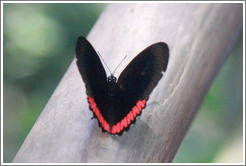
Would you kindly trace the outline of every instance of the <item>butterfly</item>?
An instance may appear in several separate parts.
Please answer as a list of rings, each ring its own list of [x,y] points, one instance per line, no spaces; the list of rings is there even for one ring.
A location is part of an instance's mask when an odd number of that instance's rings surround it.
[[[146,48],[133,59],[127,66],[120,75],[118,79],[112,74],[107,77],[105,70],[96,51],[87,39],[82,37],[77,38],[76,51],[77,65],[83,81],[84,81],[90,110],[93,112],[93,117],[97,119],[99,125],[103,131],[113,135],[122,135],[122,133],[130,128],[131,124],[135,123],[137,116],[141,114],[142,110],[146,107],[146,103],[150,94],[162,77],[167,68],[169,57],[169,49],[167,44],[163,42],[156,43]]]

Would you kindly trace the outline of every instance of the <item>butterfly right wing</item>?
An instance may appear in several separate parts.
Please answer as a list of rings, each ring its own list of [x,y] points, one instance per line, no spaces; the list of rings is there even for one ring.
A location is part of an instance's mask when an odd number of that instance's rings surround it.
[[[162,77],[167,68],[169,56],[169,49],[167,44],[162,42],[161,42],[153,44],[145,49],[134,58],[127,66],[120,75],[117,83],[125,97],[126,98],[132,97],[132,100],[136,100],[135,102],[139,101],[137,100],[142,100],[149,96],[149,95]]]
[[[120,134],[129,128],[131,124],[135,121],[136,117],[141,114],[142,109],[146,106],[146,102],[150,94],[157,84],[163,75],[167,68],[169,56],[169,49],[167,44],[162,42],[153,44],[145,49],[134,58],[127,66],[120,75],[117,84],[119,88],[119,95],[118,99],[120,100],[118,110],[118,114],[116,122],[112,127],[112,134]]]

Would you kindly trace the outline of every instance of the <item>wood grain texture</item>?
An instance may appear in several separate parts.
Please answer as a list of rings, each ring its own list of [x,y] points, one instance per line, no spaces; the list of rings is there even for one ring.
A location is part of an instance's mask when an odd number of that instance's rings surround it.
[[[166,73],[153,91],[141,116],[128,132],[120,136],[111,136],[101,131],[96,120],[91,120],[92,114],[89,110],[86,98],[85,88],[74,60],[72,63],[21,147],[13,162],[139,162],[172,162],[177,151],[211,84],[226,58],[242,27],[243,17],[243,4],[150,4],[137,4],[109,4],[89,34],[88,39],[104,58],[112,71],[125,55],[129,55],[114,75],[117,77],[134,56],[148,46],[156,42],[163,41],[169,45],[170,53],[170,59]],[[83,27],[83,22],[79,26]]]

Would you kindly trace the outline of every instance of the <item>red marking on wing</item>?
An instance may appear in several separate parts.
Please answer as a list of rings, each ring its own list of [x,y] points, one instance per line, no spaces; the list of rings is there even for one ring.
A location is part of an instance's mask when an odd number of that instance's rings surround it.
[[[143,108],[144,108],[146,104],[147,98],[143,100],[139,100],[129,113],[119,122],[116,124],[112,126],[112,128],[111,129],[108,123],[103,117],[100,111],[97,106],[93,97],[88,96],[88,100],[90,107],[91,108],[93,112],[96,116],[103,129],[107,131],[109,133],[114,134],[118,134],[120,133],[130,125],[134,120],[141,112]]]
[[[94,98],[93,98],[89,96],[88,95],[88,99],[90,107],[91,108],[93,112],[96,116],[102,127],[102,128],[108,132],[110,132],[110,127],[109,125],[103,117],[98,108],[94,100]]]
[[[118,134],[120,133],[126,128],[130,125],[131,125],[132,121],[140,114],[142,110],[145,106],[146,104],[147,98],[143,100],[139,100],[136,105],[137,106],[134,106],[130,112],[119,122],[117,124],[113,125],[111,130],[111,134]]]

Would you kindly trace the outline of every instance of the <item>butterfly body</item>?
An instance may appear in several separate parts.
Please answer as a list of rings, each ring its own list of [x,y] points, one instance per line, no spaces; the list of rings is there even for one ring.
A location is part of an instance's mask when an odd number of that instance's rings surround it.
[[[115,77],[112,75],[111,75],[107,78],[107,82],[108,86],[106,87],[108,87],[108,91],[107,91],[109,96],[115,96],[118,91],[117,91],[119,87],[117,86],[116,81],[117,81],[116,77]]]
[[[89,42],[84,37],[79,37],[77,42],[76,49],[77,64],[86,88],[89,106],[92,111],[94,116],[98,119],[99,126],[101,126],[102,130],[114,135],[121,135],[124,131],[128,130],[131,124],[135,122],[137,116],[140,115],[145,106],[150,93],[157,84],[163,74],[161,73],[166,70],[169,56],[168,46],[164,43],[160,42],[153,45],[147,48],[134,58],[122,72],[117,80],[115,76],[111,75],[107,78],[106,73],[96,52]]]

